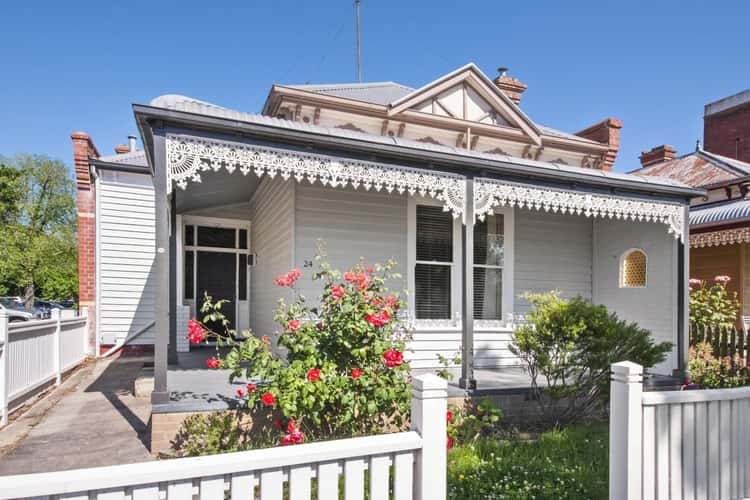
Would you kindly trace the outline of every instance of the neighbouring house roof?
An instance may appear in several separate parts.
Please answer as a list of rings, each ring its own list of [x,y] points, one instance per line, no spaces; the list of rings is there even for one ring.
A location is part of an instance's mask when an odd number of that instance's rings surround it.
[[[366,143],[398,146],[421,152],[426,156],[430,153],[441,153],[456,157],[477,160],[477,165],[486,162],[496,162],[498,167],[509,164],[531,167],[536,171],[552,176],[559,172],[561,180],[565,178],[591,182],[593,184],[615,185],[623,182],[629,186],[644,191],[659,191],[682,195],[697,195],[702,193],[690,190],[688,186],[673,179],[642,175],[627,174],[508,156],[509,155],[487,153],[456,147],[434,144],[401,138],[371,134],[339,128],[333,128],[296,121],[287,120],[264,115],[233,110],[193,98],[179,95],[170,94],[158,97],[152,100],[149,107],[207,116],[290,131],[304,132],[342,139],[354,140]],[[136,114],[144,109],[136,105]]]
[[[749,89],[730,96],[726,97],[705,105],[704,110],[704,116],[708,116],[732,109],[750,103],[750,89]]]
[[[677,158],[641,168],[630,172],[632,174],[647,176],[655,176],[672,179],[694,187],[705,187],[733,181],[733,180],[750,175],[750,164],[709,152],[699,148],[694,152]]]
[[[101,156],[96,159],[98,162],[128,165],[135,166],[147,167],[148,165],[145,151],[141,150],[131,152],[105,156]]]
[[[750,200],[746,199],[738,199],[729,201],[691,208],[689,219],[691,226],[721,224],[729,222],[738,222],[744,220],[750,220]]]

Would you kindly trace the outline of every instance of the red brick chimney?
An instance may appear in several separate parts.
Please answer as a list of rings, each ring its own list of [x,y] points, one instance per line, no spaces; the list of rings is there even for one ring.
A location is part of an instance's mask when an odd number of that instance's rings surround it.
[[[642,152],[639,157],[641,165],[644,167],[672,160],[676,157],[676,151],[674,147],[670,145],[661,145],[653,148],[651,150]]]
[[[615,118],[608,118],[585,129],[575,133],[575,135],[601,143],[609,146],[608,151],[604,154],[600,168],[607,171],[611,171],[612,167],[616,160],[619,149],[620,141],[620,130],[622,127],[622,122]]]
[[[508,68],[504,67],[498,68],[499,75],[493,81],[498,88],[516,104],[520,103],[523,92],[527,89],[527,85],[516,79],[507,75]]]
[[[96,267],[95,262],[96,258],[95,249],[96,244],[95,235],[96,220],[95,199],[95,186],[92,182],[89,162],[89,158],[98,158],[99,154],[89,135],[83,132],[72,132],[71,137],[73,144],[73,152],[77,190],[78,226],[78,239],[79,307],[88,307],[91,353],[94,349],[97,328],[96,321]]]

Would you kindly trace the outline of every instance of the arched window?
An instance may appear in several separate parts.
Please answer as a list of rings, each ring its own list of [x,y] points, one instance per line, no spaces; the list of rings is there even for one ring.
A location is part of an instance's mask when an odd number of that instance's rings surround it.
[[[627,251],[622,255],[620,265],[620,287],[624,288],[639,287],[645,287],[647,282],[647,257],[646,253],[639,249],[632,249]]]

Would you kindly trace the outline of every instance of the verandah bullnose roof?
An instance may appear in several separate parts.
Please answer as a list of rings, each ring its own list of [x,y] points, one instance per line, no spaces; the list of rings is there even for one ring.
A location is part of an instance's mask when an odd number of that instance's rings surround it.
[[[337,128],[332,128],[233,110],[185,96],[175,95],[164,95],[153,99],[149,105],[134,104],[134,109],[142,136],[148,142],[151,135],[147,119],[152,118],[217,129],[247,132],[263,129],[267,134],[278,135],[281,139],[285,135],[296,135],[298,140],[326,139],[327,145],[335,143],[350,146],[355,142],[363,146],[368,146],[375,152],[411,153],[415,158],[435,162],[453,163],[475,169],[491,169],[495,173],[513,174],[543,178],[551,182],[572,182],[611,189],[620,188],[647,195],[659,194],[683,198],[702,195],[704,192],[677,181],[663,178],[620,173],[553,163],[498,154],[487,153],[388,136],[382,136]]]
[[[741,199],[710,205],[695,207],[691,209],[689,219],[691,226],[719,224],[723,224],[750,220],[750,200],[746,199]]]

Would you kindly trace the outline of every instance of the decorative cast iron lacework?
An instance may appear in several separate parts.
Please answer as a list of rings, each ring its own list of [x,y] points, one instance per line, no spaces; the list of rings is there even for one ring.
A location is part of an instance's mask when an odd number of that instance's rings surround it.
[[[516,206],[529,209],[549,211],[594,217],[656,222],[667,224],[668,232],[678,238],[682,238],[684,211],[682,205],[663,202],[655,202],[598,194],[575,192],[507,183],[490,179],[476,179],[474,189],[474,213],[480,221],[497,206]]]
[[[168,190],[171,191],[172,181],[184,190],[189,182],[201,182],[201,171],[218,171],[223,168],[231,173],[238,169],[245,175],[251,172],[260,177],[266,175],[272,178],[279,174],[285,180],[293,176],[298,183],[305,179],[311,183],[320,182],[323,186],[363,188],[369,190],[416,194],[442,200],[445,211],[451,211],[455,219],[463,213],[465,190],[465,179],[461,176],[445,173],[427,171],[360,160],[346,159],[314,153],[274,148],[237,142],[173,134],[167,134],[166,140],[167,158]]]
[[[750,228],[737,228],[704,233],[690,234],[690,247],[697,248],[745,243],[750,243]]]

